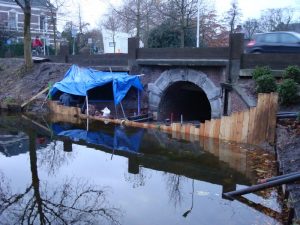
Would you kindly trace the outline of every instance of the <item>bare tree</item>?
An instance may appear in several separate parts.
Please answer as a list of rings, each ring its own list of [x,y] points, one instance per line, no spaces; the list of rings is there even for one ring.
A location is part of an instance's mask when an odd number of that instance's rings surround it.
[[[167,179],[166,180],[167,185],[169,192],[169,197],[171,201],[173,201],[175,208],[178,204],[180,206],[182,202],[183,198],[182,187],[183,189],[183,183],[186,182],[186,178],[182,176],[174,174],[165,174]]]
[[[126,181],[132,184],[132,187],[135,188],[143,186],[145,186],[146,180],[150,178],[152,176],[147,171],[142,168],[144,167],[140,167],[139,172],[140,173],[136,174],[124,173],[124,177],[125,181]]]
[[[84,34],[87,31],[88,27],[90,24],[84,21],[82,17],[81,7],[79,3],[78,6],[77,16],[78,20],[78,33],[77,44],[79,48],[80,49],[86,45],[86,40]]]
[[[72,154],[66,155],[64,151],[60,150],[63,149],[63,143],[59,141],[55,140],[54,140],[46,147],[51,149],[49,150],[51,151],[44,151],[40,152],[39,159],[39,167],[46,167],[49,174],[50,175],[54,175],[59,169],[61,167],[66,164],[72,159],[73,159],[73,155]]]
[[[106,18],[102,24],[102,25],[106,30],[106,32],[109,32],[112,39],[114,49],[114,53],[116,53],[116,40],[115,40],[117,32],[118,32],[121,26],[121,24],[119,22],[118,18],[113,15],[115,11],[111,10],[110,13],[105,15],[105,19]]]
[[[13,0],[17,3],[16,4],[20,6],[23,12],[24,16],[24,27],[23,31],[24,39],[24,54],[25,66],[26,70],[28,70],[32,68],[33,64],[32,60],[31,47],[31,35],[30,31],[31,23],[31,0]]]
[[[54,38],[53,36],[54,47],[55,55],[57,55],[57,11],[58,9],[63,7],[65,3],[65,1],[63,0],[46,0],[45,5],[48,10],[49,14],[50,20],[49,26],[52,26],[53,28],[53,32]]]
[[[254,34],[258,32],[259,30],[259,25],[260,27],[258,20],[256,19],[249,19],[244,22],[243,27],[245,33],[245,37],[248,39],[252,39]]]
[[[291,8],[271,8],[273,9],[268,9],[263,11],[260,18],[260,30],[265,32],[270,31],[272,31],[287,30],[289,25],[293,18],[294,12],[295,11]]]
[[[147,43],[147,39],[151,28],[154,27],[159,19],[158,13],[156,9],[156,5],[157,1],[153,0],[125,0],[123,4],[120,8],[113,8],[116,14],[115,16],[121,25],[120,29],[125,32],[133,35],[141,39],[145,43]]]
[[[227,12],[224,19],[225,21],[229,27],[230,34],[232,34],[234,32],[235,28],[239,23],[241,15],[241,12],[238,6],[238,1],[236,0],[232,0],[230,9]]]

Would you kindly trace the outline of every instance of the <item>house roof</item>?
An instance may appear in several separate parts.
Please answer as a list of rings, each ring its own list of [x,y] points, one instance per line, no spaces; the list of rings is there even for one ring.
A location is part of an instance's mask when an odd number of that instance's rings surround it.
[[[48,0],[30,0],[31,2],[31,6],[34,7],[45,7],[47,4],[46,5],[47,1]],[[0,4],[1,3],[12,5],[17,5],[15,1],[13,0],[0,0]],[[24,1],[25,0],[21,0],[19,1],[23,3]]]

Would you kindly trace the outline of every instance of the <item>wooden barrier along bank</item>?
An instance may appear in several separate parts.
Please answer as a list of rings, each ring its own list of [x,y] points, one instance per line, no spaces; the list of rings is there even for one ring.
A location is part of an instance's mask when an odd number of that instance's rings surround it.
[[[190,135],[194,138],[208,137],[228,141],[232,141],[240,143],[251,144],[257,145],[266,142],[272,145],[275,141],[276,121],[276,115],[278,103],[278,93],[271,93],[269,94],[259,94],[258,99],[257,106],[245,111],[232,113],[230,116],[224,116],[218,119],[214,119],[208,120],[203,123],[200,123],[200,127],[197,127],[191,124],[172,123],[170,126],[151,123],[143,123],[126,120],[116,119],[110,119],[94,116],[89,116],[88,118],[94,120],[105,121],[111,123],[121,124],[127,126],[152,129],[158,129],[164,132],[170,133],[176,137],[180,133],[183,139],[190,139]],[[87,119],[87,115],[81,114],[80,109],[75,107],[68,107],[57,105],[54,103],[50,103],[50,107],[54,108],[53,112],[69,115],[76,115],[83,119]]]

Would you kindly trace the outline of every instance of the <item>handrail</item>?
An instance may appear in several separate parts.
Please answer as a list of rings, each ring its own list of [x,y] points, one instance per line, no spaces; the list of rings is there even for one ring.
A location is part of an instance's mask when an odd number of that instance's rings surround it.
[[[234,196],[238,196],[254,192],[268,188],[278,186],[284,184],[290,183],[295,181],[300,180],[300,172],[297,172],[295,173],[283,175],[277,177],[269,178],[272,179],[268,181],[260,184],[254,185],[244,189],[233,191],[225,193],[222,194],[223,197],[230,200],[234,200]]]

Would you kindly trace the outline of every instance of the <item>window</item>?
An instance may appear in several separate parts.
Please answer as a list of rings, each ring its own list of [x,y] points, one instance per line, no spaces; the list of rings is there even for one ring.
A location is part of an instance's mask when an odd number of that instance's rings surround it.
[[[109,42],[109,47],[114,47],[115,46],[115,42]]]
[[[297,38],[290,34],[281,34],[281,42],[285,43],[294,44],[300,41],[297,39]]]
[[[16,12],[11,12],[13,11],[9,12],[9,16],[8,27],[11,29],[16,29],[17,27]]]
[[[45,28],[45,17],[46,16],[42,15],[40,17],[40,29],[42,32]]]
[[[273,43],[279,42],[278,41],[278,34],[265,34],[264,36],[263,34],[262,41],[262,42]]]
[[[1,28],[9,26],[8,25],[8,13],[4,12],[0,12],[0,26]]]

